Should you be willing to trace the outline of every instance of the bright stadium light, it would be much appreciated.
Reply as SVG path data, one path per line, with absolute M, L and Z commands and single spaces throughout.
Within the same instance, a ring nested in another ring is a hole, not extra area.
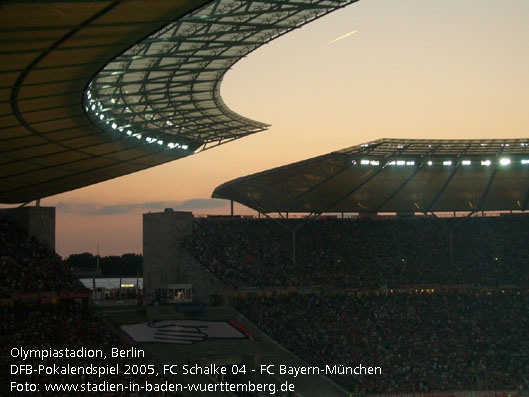
M 482 160 L 481 163 L 481 165 L 488 166 L 492 165 L 491 164 L 491 161 L 489 160 Z
M 522 159 L 521 161 L 521 165 L 522 164 L 526 165 L 529 164 L 529 159 Z
M 471 161 L 469 160 L 463 160 L 462 163 L 462 165 L 471 165 Z
M 399 166 L 402 166 L 406 164 L 406 162 L 402 160 L 399 160 L 395 163 Z
M 415 161 L 407 161 L 406 164 L 407 166 L 411 166 L 415 165 Z
M 396 162 L 395 161 L 391 161 L 387 164 L 392 165 L 396 165 Z
M 180 146 L 182 147 L 182 149 L 186 150 L 189 148 L 187 147 L 189 146 L 185 145 Z
M 362 165 L 368 165 L 370 161 L 368 160 L 362 159 L 361 162 Z
M 443 165 L 446 166 L 450 166 L 452 165 L 452 161 L 448 160 L 444 160 L 446 161 L 443 161 Z
M 500 164 L 506 166 L 504 165 L 509 165 L 511 162 L 511 160 L 507 158 L 503 158 L 501 159 L 500 160 Z
M 428 166 L 432 166 L 433 162 L 431 161 L 429 161 L 427 162 Z
M 374 160 L 370 161 L 370 164 L 376 166 L 380 165 L 379 164 L 379 161 L 377 160 Z

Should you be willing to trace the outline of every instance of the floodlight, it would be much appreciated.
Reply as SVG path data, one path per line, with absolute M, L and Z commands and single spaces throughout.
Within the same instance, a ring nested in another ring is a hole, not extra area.
M 507 158 L 503 158 L 501 159 L 500 160 L 500 164 L 506 166 L 504 165 L 509 165 L 511 162 L 511 160 Z
M 491 161 L 489 160 L 482 160 L 481 163 L 481 165 L 488 166 L 492 165 L 491 164 Z
M 363 159 L 362 161 L 361 159 L 361 164 L 364 165 L 365 165 L 369 164 L 369 160 L 367 160 Z
M 471 161 L 469 160 L 463 160 L 462 163 L 462 165 L 471 165 Z
M 452 161 L 448 160 L 444 160 L 446 161 L 443 161 L 443 165 L 445 166 L 449 166 L 452 165 Z

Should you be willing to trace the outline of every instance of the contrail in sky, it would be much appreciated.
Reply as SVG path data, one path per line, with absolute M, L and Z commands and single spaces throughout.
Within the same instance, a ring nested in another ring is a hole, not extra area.
M 352 31 L 331 41 L 327 43 L 328 45 L 334 43 L 351 35 L 357 32 L 359 30 L 355 30 L 353 31 Z

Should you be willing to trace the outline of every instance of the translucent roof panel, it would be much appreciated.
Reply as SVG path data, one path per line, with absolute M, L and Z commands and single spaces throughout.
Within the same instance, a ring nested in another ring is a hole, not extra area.
M 225 105 L 220 96 L 220 84 L 225 73 L 235 62 L 263 44 L 287 32 L 357 0 L 266 1 L 262 0 L 216 0 L 165 27 L 120 55 L 99 72 L 89 85 L 84 101 L 85 109 L 91 120 L 104 130 L 137 137 L 146 144 L 158 144 L 173 150 L 198 152 L 235 139 L 266 129 L 269 125 L 248 119 L 233 112 Z

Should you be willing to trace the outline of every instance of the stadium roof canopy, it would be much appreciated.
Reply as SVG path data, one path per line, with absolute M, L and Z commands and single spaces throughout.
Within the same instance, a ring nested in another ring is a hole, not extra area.
M 0 203 L 21 203 L 67 191 L 165 163 L 265 129 L 268 125 L 244 118 L 229 110 L 220 98 L 220 83 L 225 73 L 237 61 L 264 43 L 356 0 L 139 0 L 121 1 L 99 0 L 4 0 L 0 7 Z
M 515 210 L 527 210 L 529 198 L 529 139 L 473 140 L 432 140 L 382 139 L 230 181 L 216 188 L 211 197 L 233 200 L 263 213 L 283 212 L 319 214 L 333 212 L 421 212 Z

